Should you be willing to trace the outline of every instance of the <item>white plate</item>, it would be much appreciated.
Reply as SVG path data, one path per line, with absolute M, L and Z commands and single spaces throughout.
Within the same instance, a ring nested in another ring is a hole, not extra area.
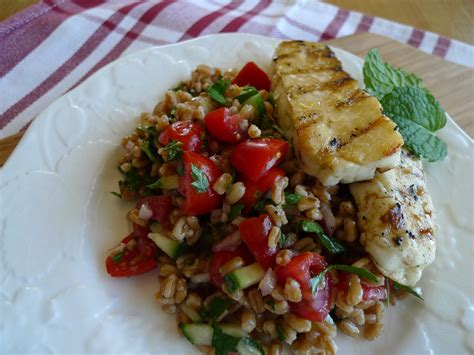
M 153 296 L 158 287 L 156 272 L 129 279 L 111 279 L 104 271 L 105 251 L 120 240 L 130 230 L 125 217 L 129 207 L 108 192 L 116 190 L 119 177 L 116 167 L 121 137 L 135 128 L 139 112 L 150 111 L 166 90 L 187 77 L 196 65 L 202 63 L 223 68 L 238 67 L 250 59 L 267 69 L 277 40 L 253 35 L 227 34 L 205 37 L 173 45 L 146 49 L 118 60 L 102 69 L 77 88 L 57 100 L 36 119 L 0 173 L 1 206 L 0 271 L 0 353 L 21 352 L 142 352 L 172 354 L 196 353 L 195 349 L 176 333 L 174 318 L 164 313 Z M 426 166 L 430 188 L 439 217 L 438 252 L 436 262 L 427 269 L 421 283 L 426 302 L 420 302 L 412 297 L 386 312 L 384 334 L 374 342 L 360 341 L 339 334 L 337 341 L 341 353 L 381 354 L 468 353 L 474 351 L 472 336 L 474 325 L 472 265 L 473 248 L 472 203 L 473 142 L 450 118 L 446 127 L 440 134 L 449 147 L 449 157 L 442 162 Z M 362 60 L 348 53 L 334 49 L 346 70 L 361 81 Z

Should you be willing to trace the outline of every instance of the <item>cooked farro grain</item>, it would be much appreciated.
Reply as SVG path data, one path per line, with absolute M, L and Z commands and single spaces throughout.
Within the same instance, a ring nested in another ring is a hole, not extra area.
M 278 205 L 286 203 L 285 202 L 285 196 L 284 191 L 287 186 L 289 181 L 287 177 L 281 177 L 277 179 L 272 187 L 271 193 L 271 197 L 274 202 Z
M 276 257 L 276 263 L 281 266 L 283 266 L 287 265 L 290 261 L 294 254 L 291 250 L 287 249 L 284 249 L 279 251 Z
M 223 276 L 237 269 L 241 268 L 245 264 L 242 258 L 240 257 L 235 257 L 222 265 L 219 270 L 221 274 Z
M 286 299 L 291 302 L 300 302 L 302 299 L 302 294 L 301 290 L 300 285 L 297 281 L 292 278 L 288 278 L 286 281 L 284 289 L 284 294 Z
M 347 335 L 352 337 L 356 337 L 358 336 L 360 332 L 358 327 L 352 322 L 346 319 L 344 320 L 343 320 L 338 323 L 338 327 L 341 331 Z
M 233 184 L 232 184 L 226 196 L 226 200 L 230 205 L 237 203 L 244 195 L 246 190 L 245 185 L 241 182 L 237 182 Z
M 250 138 L 256 138 L 260 137 L 262 132 L 261 131 L 256 125 L 252 124 L 251 124 L 247 132 Z
M 355 275 L 351 275 L 350 278 L 349 282 L 349 286 L 346 297 L 346 301 L 347 305 L 352 306 L 354 306 L 358 304 L 362 301 L 363 294 L 363 290 L 360 281 L 359 277 Z
M 312 326 L 312 322 L 309 320 L 301 318 L 291 313 L 287 313 L 284 318 L 287 324 L 297 332 L 299 333 L 303 333 L 308 332 L 311 330 Z
M 232 183 L 232 175 L 228 173 L 225 173 L 221 175 L 220 176 L 214 184 L 213 186 L 213 190 L 220 195 L 222 195 L 228 190 Z
M 265 306 L 263 298 L 261 294 L 258 290 L 259 289 L 253 289 L 248 292 L 248 299 L 252 309 L 257 313 L 263 313 L 265 310 Z
M 241 324 L 242 330 L 248 333 L 251 333 L 256 327 L 257 321 L 256 323 L 256 318 L 255 313 L 251 310 L 247 308 L 244 308 L 242 312 L 241 319 Z
M 274 226 L 270 231 L 269 235 L 268 236 L 268 242 L 267 244 L 270 249 L 275 250 L 276 250 L 281 235 L 281 231 L 279 227 Z
M 376 339 L 381 333 L 383 329 L 383 324 L 379 323 L 375 323 L 373 324 L 369 324 L 364 327 L 363 336 L 364 334 L 365 339 L 369 340 L 371 341 Z
M 288 223 L 288 220 L 284 211 L 280 206 L 266 205 L 265 207 L 265 211 L 269 214 L 274 224 L 279 227 Z
M 349 218 L 345 218 L 344 221 L 344 226 L 343 239 L 348 242 L 353 242 L 356 240 L 357 236 L 357 228 L 355 220 L 353 220 Z

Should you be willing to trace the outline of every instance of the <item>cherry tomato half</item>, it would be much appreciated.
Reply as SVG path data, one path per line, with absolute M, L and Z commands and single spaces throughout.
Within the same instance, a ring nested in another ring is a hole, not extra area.
M 260 139 L 249 140 L 238 144 L 233 151 L 231 157 L 231 162 L 234 168 L 253 181 L 257 181 L 269 171 L 273 167 L 280 163 L 286 156 L 288 149 L 288 143 L 284 140 L 273 138 L 258 138 Z
M 284 287 L 287 279 L 292 278 L 299 283 L 302 293 L 302 301 L 297 303 L 290 302 L 290 308 L 292 312 L 303 318 L 322 323 L 329 313 L 329 294 L 331 286 L 331 281 L 326 273 L 325 280 L 316 291 L 313 295 L 311 291 L 310 279 L 317 275 L 325 269 L 327 265 L 324 257 L 318 254 L 309 252 L 305 252 L 292 258 L 288 264 L 284 266 L 278 266 L 275 270 L 279 284 Z
M 244 86 L 248 85 L 253 86 L 259 90 L 263 90 L 270 91 L 270 80 L 268 76 L 261 68 L 257 66 L 254 62 L 250 61 L 242 68 L 232 82 L 233 84 L 237 84 L 239 86 Z
M 184 176 L 179 178 L 179 191 L 184 195 L 185 199 L 184 205 L 182 206 L 184 214 L 189 215 L 199 215 L 206 214 L 219 207 L 222 203 L 222 196 L 218 195 L 212 188 L 213 185 L 222 172 L 216 164 L 208 158 L 193 152 L 183 152 L 183 160 Z M 201 183 L 198 187 L 194 185 Z M 199 172 L 197 177 L 195 172 Z M 204 190 L 200 191 L 201 186 Z
M 246 189 L 244 195 L 239 202 L 243 204 L 244 208 L 243 212 L 248 213 L 252 208 L 260 199 L 267 191 L 271 189 L 277 179 L 285 176 L 285 172 L 281 169 L 277 167 L 273 167 L 263 176 L 256 182 L 250 179 L 243 175 L 239 175 L 238 180 L 244 183 Z
M 147 238 L 140 238 L 131 233 L 120 242 L 126 245 L 121 255 L 118 255 L 113 258 L 109 255 L 106 259 L 106 268 L 108 273 L 113 277 L 128 277 L 138 275 L 152 270 L 158 267 L 156 256 L 158 249 L 154 242 Z
M 215 252 L 212 256 L 210 267 L 210 276 L 212 281 L 215 286 L 220 288 L 223 282 L 223 277 L 219 271 L 222 265 L 235 257 L 241 257 L 244 261 L 246 265 L 252 263 L 254 259 L 252 255 L 244 244 L 240 244 L 235 251 L 223 251 Z
M 263 214 L 258 217 L 250 218 L 241 222 L 239 226 L 239 231 L 242 239 L 256 259 L 259 264 L 265 269 L 275 266 L 276 255 L 279 248 L 270 248 L 268 245 L 268 237 L 273 225 L 269 216 L 265 214 Z
M 160 134 L 159 138 L 159 142 L 164 145 L 169 144 L 172 140 L 176 140 L 183 143 L 182 150 L 187 151 L 192 151 L 196 152 L 200 150 L 203 142 L 202 139 L 204 130 L 201 124 L 185 121 L 178 121 L 170 125 Z
M 238 114 L 230 114 L 228 108 L 222 107 L 210 112 L 206 115 L 205 120 L 206 129 L 210 132 L 212 136 L 223 142 L 232 143 L 236 143 L 241 141 L 246 135 L 246 131 L 241 128 L 242 117 Z

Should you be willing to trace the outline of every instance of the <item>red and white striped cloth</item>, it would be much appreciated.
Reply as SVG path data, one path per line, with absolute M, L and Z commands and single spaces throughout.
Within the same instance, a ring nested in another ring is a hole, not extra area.
M 418 30 L 404 25 L 346 10 L 321 2 L 303 0 L 299 1 L 242 0 L 148 1 L 45 0 L 0 23 L 0 139 L 13 134 L 24 128 L 46 107 L 54 100 L 106 64 L 126 54 L 146 47 L 176 42 L 208 34 L 224 32 L 247 32 L 285 39 L 301 39 L 313 41 L 321 41 L 366 31 L 384 35 L 461 64 L 473 66 L 473 52 L 472 46 L 432 33 Z

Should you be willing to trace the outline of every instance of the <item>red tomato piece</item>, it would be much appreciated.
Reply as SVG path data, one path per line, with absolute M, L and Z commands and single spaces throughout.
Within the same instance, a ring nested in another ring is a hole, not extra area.
M 242 140 L 246 135 L 246 131 L 241 128 L 240 125 L 243 119 L 239 114 L 229 114 L 230 109 L 223 107 L 210 112 L 206 115 L 205 120 L 206 129 L 216 138 L 221 141 L 229 143 L 236 143 Z
M 151 219 L 157 221 L 166 226 L 170 226 L 170 221 L 169 216 L 173 210 L 172 199 L 170 195 L 159 195 L 155 196 L 147 196 L 139 200 L 136 206 L 139 210 L 144 203 L 146 203 L 153 213 Z
M 231 155 L 231 162 L 234 168 L 250 179 L 256 182 L 263 176 L 273 167 L 279 164 L 286 156 L 288 149 L 288 143 L 284 140 L 273 138 L 258 138 L 260 139 L 249 140 L 241 143 L 236 146 Z
M 201 215 L 206 214 L 219 207 L 222 203 L 222 196 L 218 195 L 212 188 L 212 186 L 217 179 L 222 173 L 219 167 L 212 161 L 208 158 L 199 154 L 192 152 L 183 152 L 183 160 L 184 176 L 179 178 L 179 190 L 185 197 L 184 205 L 182 206 L 184 214 L 189 215 Z M 207 189 L 201 193 L 196 187 L 192 185 L 195 181 L 193 177 L 192 166 L 193 166 L 203 172 L 207 181 Z
M 318 322 L 322 322 L 326 318 L 329 313 L 329 294 L 331 287 L 331 281 L 326 273 L 324 284 L 319 287 L 314 295 L 311 291 L 310 279 L 324 270 L 328 266 L 324 257 L 318 254 L 309 252 L 305 252 L 292 258 L 290 262 L 284 266 L 278 266 L 275 270 L 279 284 L 284 287 L 287 279 L 292 278 L 300 284 L 303 298 L 301 302 L 295 303 L 290 302 L 290 308 L 292 312 L 303 318 Z
M 108 273 L 113 277 L 128 277 L 138 275 L 152 270 L 158 267 L 156 257 L 158 249 L 154 242 L 147 238 L 141 238 L 137 237 L 132 233 L 123 239 L 121 243 L 127 245 L 124 250 L 122 256 L 115 261 L 109 255 L 106 260 L 106 268 Z
M 203 142 L 202 141 L 204 130 L 201 124 L 185 121 L 178 121 L 170 125 L 160 134 L 159 138 L 159 142 L 164 145 L 168 144 L 173 140 L 179 141 L 183 143 L 182 150 L 185 151 L 192 151 L 196 152 L 200 150 Z
M 243 182 L 246 188 L 244 195 L 239 202 L 243 204 L 244 208 L 243 212 L 248 213 L 251 209 L 266 192 L 271 189 L 277 179 L 285 176 L 285 171 L 277 167 L 273 167 L 263 176 L 256 182 L 250 179 L 243 175 L 239 175 L 238 180 Z
M 211 279 L 213 283 L 216 287 L 221 287 L 223 281 L 223 277 L 219 271 L 220 267 L 228 261 L 236 257 L 240 257 L 244 260 L 245 264 L 249 264 L 253 262 L 253 256 L 249 251 L 246 246 L 241 244 L 237 248 L 235 251 L 223 251 L 215 252 L 212 256 L 210 268 L 210 273 Z
M 142 226 L 134 222 L 133 223 L 133 233 L 136 237 L 143 238 L 147 238 L 148 234 L 152 231 L 146 226 Z
M 240 234 L 242 239 L 256 259 L 259 264 L 265 269 L 275 266 L 276 255 L 278 251 L 278 248 L 273 249 L 268 247 L 268 235 L 273 226 L 270 218 L 267 214 L 263 214 L 258 217 L 250 218 L 245 220 L 240 223 L 239 228 Z
M 234 79 L 233 78 L 232 84 L 235 84 L 239 86 L 244 86 L 248 85 L 253 86 L 259 90 L 263 90 L 270 91 L 270 80 L 268 76 L 261 68 L 257 66 L 254 62 L 250 61 L 242 68 Z

